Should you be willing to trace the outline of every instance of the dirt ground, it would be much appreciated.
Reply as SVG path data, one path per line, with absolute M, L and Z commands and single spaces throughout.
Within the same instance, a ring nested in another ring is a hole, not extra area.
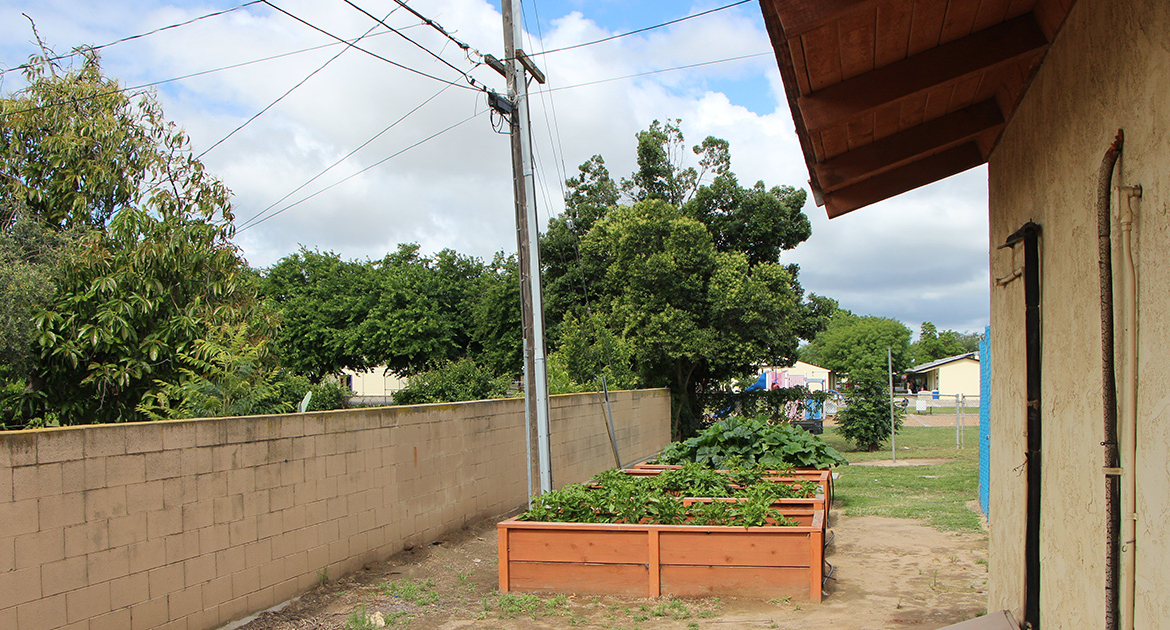
M 916 521 L 876 517 L 846 517 L 834 511 L 831 523 L 834 536 L 825 557 L 835 568 L 820 604 L 785 599 L 707 598 L 691 599 L 498 593 L 495 522 L 485 522 L 436 543 L 409 550 L 337 581 L 326 583 L 280 610 L 266 612 L 242 627 L 247 630 L 361 629 L 374 627 L 373 613 L 380 613 L 386 627 L 416 630 L 570 628 L 693 630 L 697 629 L 752 628 L 859 630 L 932 630 L 985 613 L 987 538 L 984 534 L 941 533 Z

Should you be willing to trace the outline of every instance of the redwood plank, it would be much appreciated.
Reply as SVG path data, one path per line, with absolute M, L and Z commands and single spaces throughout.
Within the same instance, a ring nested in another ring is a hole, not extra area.
M 773 10 L 778 17 L 785 31 L 790 36 L 799 35 L 816 29 L 824 25 L 855 13 L 867 11 L 879 4 L 881 0 L 819 0 L 815 2 L 804 0 L 764 0 Z
M 924 111 L 924 120 L 931 120 L 936 119 L 948 113 L 948 108 L 954 89 L 954 82 L 941 84 L 927 91 L 927 96 L 926 105 Z
M 847 144 L 849 150 L 872 143 L 874 139 L 875 118 L 875 114 L 867 114 L 847 124 Z
M 1010 3 L 1005 15 L 1005 20 L 1009 20 L 1031 12 L 1032 12 L 1036 4 L 1036 0 L 1012 0 Z
M 908 55 L 911 56 L 939 46 L 943 23 L 945 16 L 947 3 L 939 0 L 917 0 L 914 6 L 908 48 Z
M 947 112 L 952 112 L 960 110 L 970 105 L 975 102 L 975 95 L 983 79 L 983 74 L 969 77 L 957 82 L 954 86 L 950 101 L 947 107 Z
M 912 0 L 892 0 L 879 5 L 877 15 L 877 25 L 875 67 L 881 67 L 904 59 L 908 56 L 907 49 L 909 37 L 912 13 Z
M 875 114 L 875 122 L 874 137 L 876 141 L 892 135 L 900 131 L 901 105 L 896 102 L 878 109 Z
M 728 595 L 763 598 L 791 597 L 795 599 L 820 601 L 820 585 L 813 594 L 809 587 L 809 568 L 776 567 L 772 568 L 742 567 L 664 566 L 662 570 L 663 592 L 678 596 L 689 597 Z
M 501 592 L 508 592 L 509 588 L 510 578 L 508 570 L 509 563 L 508 554 L 508 546 L 509 530 L 505 527 L 497 527 L 498 543 L 498 577 Z
M 980 4 L 980 0 L 950 0 L 947 6 L 939 42 L 944 43 L 956 40 L 972 33 L 975 18 Z
M 1062 25 L 1069 11 L 1069 6 L 1066 6 L 1064 0 L 1037 0 L 1033 11 L 1038 23 L 1051 42 Z
M 922 123 L 924 119 L 927 94 L 924 92 L 910 96 L 903 100 L 902 105 L 900 122 L 900 126 L 903 130 L 915 127 Z
M 513 529 L 509 534 L 509 554 L 513 561 L 577 562 L 643 564 L 647 563 L 646 533 L 642 531 L 590 531 Z
M 1037 57 L 1046 49 L 1047 41 L 1031 16 L 1024 16 L 906 59 L 800 97 L 796 100 L 808 132 L 819 131 L 892 102 L 920 93 L 944 82 L 955 81 L 999 66 Z
M 809 590 L 811 599 L 815 602 L 821 601 L 823 584 L 823 566 L 824 532 L 823 529 L 811 535 L 809 550 L 809 565 L 810 569 L 809 576 Z
M 660 577 L 661 565 L 660 531 L 656 529 L 652 529 L 647 532 L 649 556 L 648 561 L 649 572 L 648 591 L 649 596 L 653 597 L 657 597 L 661 595 L 661 581 Z
M 705 532 L 665 532 L 660 536 L 661 558 L 662 565 L 702 565 L 725 566 L 788 567 L 808 566 L 810 531 L 785 532 L 781 531 L 767 535 L 745 537 L 736 532 L 725 533 Z
M 834 192 L 825 194 L 826 208 L 829 218 L 835 218 L 857 209 L 964 171 L 984 163 L 984 159 L 975 143 L 970 142 L 898 168 Z
M 840 82 L 842 78 L 841 72 L 839 39 L 837 24 L 831 23 L 801 36 L 806 67 L 808 72 L 810 87 L 813 92 Z
M 889 170 L 908 164 L 924 157 L 970 141 L 990 130 L 1003 128 L 1004 118 L 994 100 L 987 100 L 851 151 L 817 165 L 818 176 L 827 193 L 831 192 Z
M 848 150 L 847 132 L 843 124 L 821 130 L 820 135 L 825 153 L 825 159 L 829 159 Z
M 838 22 L 838 26 L 841 72 L 842 78 L 847 79 L 873 70 L 875 66 L 875 46 L 876 10 L 871 9 L 863 12 L 855 12 L 845 16 Z
M 509 590 L 527 592 L 556 592 L 604 594 L 643 597 L 648 596 L 648 569 L 646 565 L 575 564 L 534 562 L 512 562 Z
M 981 30 L 1005 21 L 1007 13 L 1011 0 L 982 0 L 975 18 L 973 26 L 974 31 Z
M 807 94 L 811 93 L 812 89 L 809 82 L 808 71 L 804 56 L 803 45 L 800 38 L 792 38 L 787 41 L 785 45 L 787 46 L 791 56 L 793 64 L 793 70 L 799 89 L 799 94 Z

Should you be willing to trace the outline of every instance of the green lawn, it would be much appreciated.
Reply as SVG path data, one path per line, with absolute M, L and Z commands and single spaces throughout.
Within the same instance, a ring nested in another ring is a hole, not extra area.
M 903 427 L 897 435 L 897 456 L 899 460 L 947 458 L 950 462 L 926 466 L 843 466 L 836 469 L 840 476 L 835 483 L 836 504 L 847 515 L 871 515 L 920 519 L 943 531 L 981 531 L 980 516 L 966 505 L 978 497 L 978 442 L 969 439 L 966 448 L 959 450 L 954 447 L 954 427 Z M 823 438 L 852 462 L 892 459 L 889 447 L 871 453 L 852 451 L 850 444 L 831 427 L 826 427 Z

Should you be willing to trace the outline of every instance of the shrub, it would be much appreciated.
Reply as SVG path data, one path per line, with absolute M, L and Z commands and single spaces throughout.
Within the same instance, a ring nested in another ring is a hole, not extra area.
M 498 376 L 487 367 L 481 365 L 470 357 L 438 364 L 432 370 L 409 377 L 407 387 L 394 394 L 394 404 L 404 405 L 479 400 L 505 397 L 512 382 L 508 376 Z
M 846 438 L 855 444 L 858 450 L 875 451 L 891 436 L 890 400 L 886 385 L 882 382 L 881 375 L 862 375 L 853 379 L 853 387 L 846 395 L 848 405 L 837 415 L 838 431 Z M 903 410 L 896 408 L 894 418 L 894 431 L 902 426 Z
M 775 469 L 795 467 L 810 468 L 824 468 L 848 463 L 840 453 L 806 430 L 786 423 L 770 424 L 764 416 L 754 417 L 731 417 L 713 424 L 696 436 L 683 441 L 670 443 L 657 458 L 660 463 L 677 464 L 692 461 L 718 468 L 728 468 L 737 463 L 747 466 L 759 466 Z

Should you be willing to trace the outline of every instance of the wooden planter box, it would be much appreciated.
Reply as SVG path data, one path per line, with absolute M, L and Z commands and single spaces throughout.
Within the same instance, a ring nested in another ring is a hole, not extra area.
M 821 492 L 824 496 L 826 506 L 831 507 L 833 498 L 832 475 L 831 470 L 805 469 L 792 470 L 790 475 L 767 477 L 765 479 L 778 482 L 814 481 L 821 485 Z M 624 473 L 639 476 L 654 476 L 665 470 L 682 468 L 678 465 L 667 465 L 639 463 L 630 468 L 622 469 Z
M 500 591 L 540 591 L 656 597 L 661 595 L 702 596 L 792 597 L 817 602 L 821 601 L 823 558 L 823 510 L 793 508 L 784 510 L 785 515 L 798 521 L 799 526 L 785 527 L 770 526 L 756 527 L 628 524 L 594 524 L 533 522 L 508 519 L 498 524 Z

